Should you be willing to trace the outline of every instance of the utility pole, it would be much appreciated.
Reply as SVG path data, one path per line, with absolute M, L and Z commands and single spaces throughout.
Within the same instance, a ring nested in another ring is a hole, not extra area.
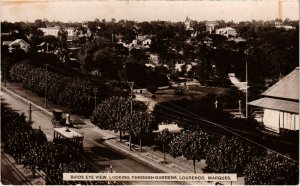
M 134 82 L 128 82 L 131 90 L 130 106 L 131 120 L 131 125 L 132 123 L 132 117 L 133 107 L 132 109 L 133 105 L 133 88 Z M 129 143 L 130 147 L 130 152 L 132 150 L 131 143 L 131 134 L 129 135 L 130 139 L 130 145 Z
M 3 76 L 4 82 L 4 86 L 6 86 L 6 70 L 4 70 Z
M 206 68 L 206 58 L 204 61 L 205 65 L 204 66 L 204 72 L 205 84 L 205 88 L 207 85 L 207 79 L 206 75 L 207 77 L 206 73 L 207 75 Z
M 96 87 L 94 90 L 94 95 L 95 95 L 94 99 L 95 103 L 95 110 L 97 106 L 97 93 L 98 89 Z
M 247 65 L 247 59 L 246 62 L 246 106 L 245 104 L 246 108 L 245 106 L 246 110 L 246 120 L 248 117 L 248 80 Z
M 4 84 L 6 87 L 7 83 L 6 85 L 7 81 L 7 76 L 5 72 L 4 77 Z
M 111 163 L 110 166 L 108 173 L 112 173 L 113 172 Z M 112 182 L 108 181 L 108 185 L 112 184 L 110 183 Z
M 48 65 L 50 64 L 45 64 L 46 72 L 46 76 L 45 74 L 46 78 L 45 76 L 46 80 L 45 89 L 45 108 L 47 108 L 47 87 L 48 81 L 47 77 L 48 71 Z
M 33 104 L 29 103 L 29 114 L 28 121 L 31 125 L 32 121 L 32 105 Z

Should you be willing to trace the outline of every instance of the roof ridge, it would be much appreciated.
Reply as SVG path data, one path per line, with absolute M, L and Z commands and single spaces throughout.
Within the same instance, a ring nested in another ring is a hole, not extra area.
M 298 91 L 299 83 L 299 76 L 298 69 L 300 68 L 297 68 L 282 78 L 277 82 L 262 93 L 262 96 L 266 96 L 282 98 L 297 100 L 299 100 L 299 89 Z

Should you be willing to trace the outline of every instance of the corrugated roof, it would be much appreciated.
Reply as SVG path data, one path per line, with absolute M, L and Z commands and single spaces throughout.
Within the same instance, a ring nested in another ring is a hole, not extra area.
M 261 95 L 269 97 L 274 97 L 286 99 L 290 99 L 299 101 L 299 67 L 298 67 L 289 74 L 283 78 L 267 90 Z
M 299 115 L 299 103 L 294 101 L 283 100 L 274 98 L 270 98 L 266 97 L 265 98 L 261 98 L 257 100 L 253 101 L 247 104 L 249 105 L 266 108 L 283 111 L 287 112 L 298 113 Z

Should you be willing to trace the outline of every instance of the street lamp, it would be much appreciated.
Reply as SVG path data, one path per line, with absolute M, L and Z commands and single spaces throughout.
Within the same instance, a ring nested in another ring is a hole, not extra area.
M 45 79 L 46 77 L 45 90 L 45 108 L 47 108 L 47 87 L 48 81 L 47 77 L 48 71 L 48 65 L 50 64 L 45 64 L 46 73 L 45 77 L 46 75 Z

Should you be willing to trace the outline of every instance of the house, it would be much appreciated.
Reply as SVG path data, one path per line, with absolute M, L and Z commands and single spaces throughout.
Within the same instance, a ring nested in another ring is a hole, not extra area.
M 28 52 L 30 47 L 30 44 L 29 44 L 23 40 L 21 39 L 16 39 L 16 40 L 12 42 L 8 45 L 9 47 L 9 51 L 11 52 L 15 49 L 21 49 L 25 51 L 26 52 Z
M 260 108 L 262 111 L 262 115 L 260 119 L 258 119 L 267 129 L 280 134 L 290 131 L 299 131 L 299 67 L 298 67 L 267 90 L 262 94 L 262 98 L 253 101 L 247 104 L 255 108 Z
M 1 36 L 10 36 L 12 34 L 9 32 L 1 32 Z
M 157 54 L 150 53 L 149 58 L 150 62 L 156 65 L 160 64 L 159 63 L 159 55 Z
M 58 32 L 62 29 L 61 28 L 60 26 L 52 26 L 54 27 L 40 28 L 38 29 L 42 30 L 45 36 L 48 35 L 49 35 L 57 37 L 58 36 Z M 67 41 L 72 41 L 74 38 L 74 36 L 76 32 L 74 28 L 75 27 L 70 27 L 63 30 L 67 31 L 68 34 Z
M 216 30 L 216 34 L 222 35 L 228 37 L 226 38 L 231 37 L 236 37 L 237 33 L 235 29 L 230 27 L 225 27 L 227 28 L 221 28 Z
M 136 41 L 137 43 L 135 44 L 143 46 L 149 45 L 147 46 L 151 45 L 151 36 L 149 35 L 140 35 L 142 36 L 138 36 L 136 37 Z
M 143 46 L 147 46 L 151 45 L 151 40 L 152 39 L 148 38 L 144 40 L 142 40 L 142 44 Z
M 40 28 L 38 29 L 42 30 L 45 36 L 48 35 L 54 36 L 57 37 L 58 35 L 59 30 L 60 32 L 60 26 L 52 26 L 54 27 Z
M 139 49 L 149 49 L 151 44 L 152 39 L 151 41 L 152 36 L 150 35 L 139 35 L 141 36 L 136 36 L 136 40 L 135 38 L 130 44 L 127 44 L 129 45 L 123 44 L 123 46 L 129 48 L 130 51 L 132 48 Z M 123 43 L 121 42 L 120 42 L 118 43 Z
M 67 41 L 71 42 L 72 41 L 76 38 L 74 37 L 76 33 L 76 29 L 73 27 L 69 27 L 66 29 L 64 30 L 67 31 L 68 34 Z
M 211 46 L 213 43 L 213 39 L 209 38 L 211 37 L 206 36 L 200 40 L 202 41 L 201 42 L 207 46 Z
M 274 27 L 279 29 L 282 28 L 284 28 L 286 30 L 295 30 L 296 28 L 292 26 L 279 25 L 277 26 Z
M 4 45 L 8 46 L 14 41 L 2 41 L 2 45 L 4 46 Z
M 218 26 L 218 23 L 214 21 L 208 21 L 205 23 L 206 29 L 206 31 L 210 33 L 209 34 L 213 33 L 211 32 L 214 31 L 216 26 Z
M 246 39 L 245 39 L 241 37 L 236 37 L 238 38 L 229 38 L 228 41 L 234 41 L 235 43 L 246 42 Z

